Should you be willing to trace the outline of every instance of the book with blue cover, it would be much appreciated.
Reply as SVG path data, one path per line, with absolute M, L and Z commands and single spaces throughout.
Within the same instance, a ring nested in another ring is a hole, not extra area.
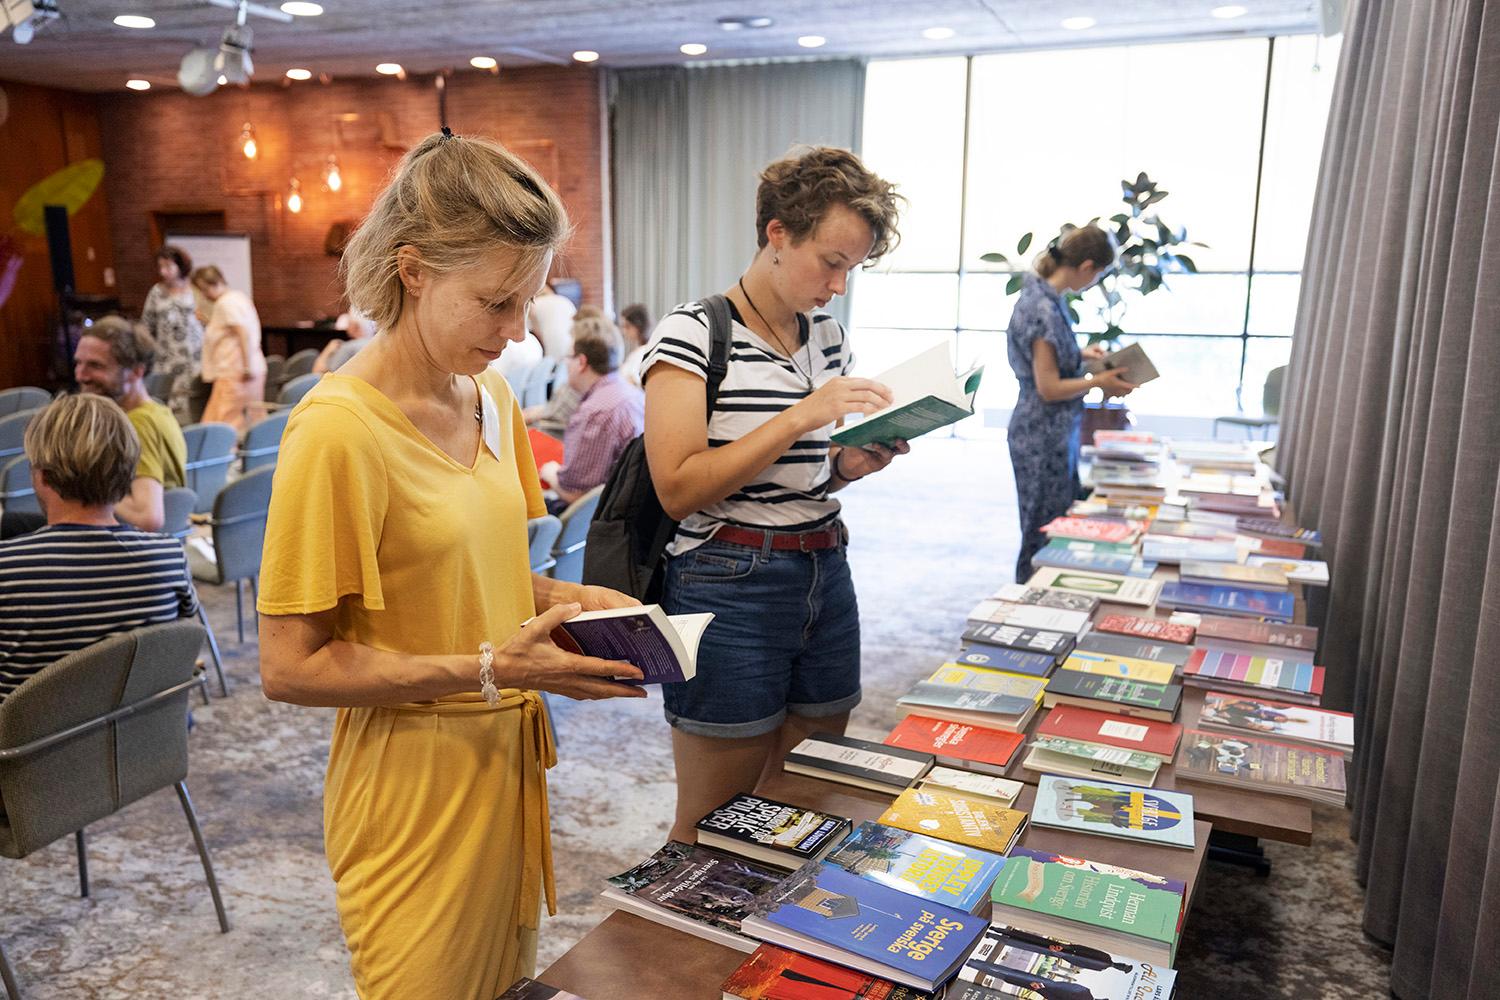
M 1011 648 L 976 642 L 970 644 L 955 658 L 955 662 L 963 665 L 1003 671 L 1036 677 L 1047 677 L 1056 665 L 1055 657 L 1047 654 L 1028 652 Z
M 989 889 L 1005 861 L 1001 855 L 873 822 L 864 822 L 824 859 L 870 881 L 911 894 L 927 901 L 940 903 L 973 913 L 989 900 Z
M 1276 593 L 1250 590 L 1231 586 L 1214 586 L 1171 581 L 1164 584 L 1158 600 L 1159 607 L 1177 610 L 1200 611 L 1245 618 L 1253 618 L 1280 623 L 1290 623 L 1294 614 L 1296 598 L 1289 592 Z
M 551 632 L 553 642 L 567 651 L 603 659 L 627 661 L 639 668 L 644 676 L 641 680 L 627 679 L 625 683 L 648 684 L 686 681 L 695 677 L 697 649 L 702 636 L 714 617 L 712 613 L 667 615 L 659 604 L 583 612 L 564 622 Z
M 741 923 L 742 932 L 765 941 L 923 989 L 933 990 L 953 976 L 989 922 L 985 919 L 865 879 L 828 862 L 808 864 L 791 875 Z
M 1156 562 L 1146 561 L 1130 552 L 1111 551 L 1093 547 L 1091 543 L 1058 538 L 1051 541 L 1033 556 L 1033 565 L 1072 570 L 1089 571 L 1142 578 L 1151 578 L 1157 567 Z

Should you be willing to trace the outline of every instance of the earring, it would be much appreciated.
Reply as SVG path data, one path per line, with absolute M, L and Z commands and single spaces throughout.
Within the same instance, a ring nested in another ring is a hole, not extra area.
M 773 252 L 773 265 L 779 266 L 781 259 L 778 252 Z

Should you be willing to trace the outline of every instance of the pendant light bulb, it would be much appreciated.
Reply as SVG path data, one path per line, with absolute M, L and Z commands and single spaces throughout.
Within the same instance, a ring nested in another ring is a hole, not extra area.
M 330 154 L 327 159 L 324 175 L 325 184 L 330 192 L 337 192 L 341 190 L 342 180 L 340 169 L 336 155 Z
M 240 144 L 243 155 L 248 159 L 253 160 L 258 156 L 258 145 L 255 137 L 254 126 L 247 121 L 243 126 L 240 135 Z
M 297 178 L 293 177 L 290 181 L 288 195 L 286 201 L 287 209 L 294 214 L 300 213 L 303 206 L 303 200 L 300 190 L 300 183 Z

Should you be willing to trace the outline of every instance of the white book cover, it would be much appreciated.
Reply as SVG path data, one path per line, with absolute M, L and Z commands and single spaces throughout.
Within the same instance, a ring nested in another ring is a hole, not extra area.
M 1275 568 L 1281 570 L 1289 580 L 1306 584 L 1327 586 L 1330 580 L 1327 562 L 1319 560 L 1288 559 L 1271 556 L 1249 555 L 1246 560 L 1246 565 Z
M 1037 571 L 1027 583 L 1028 587 L 1040 587 L 1095 596 L 1103 602 L 1150 606 L 1156 601 L 1161 589 L 1161 581 L 1148 578 L 1125 577 L 1108 574 L 1051 567 L 1044 567 Z
M 1090 613 L 1083 611 L 1051 608 L 1038 605 L 1018 605 L 1013 607 L 1003 623 L 1007 626 L 1073 634 L 1078 634 L 1088 627 Z

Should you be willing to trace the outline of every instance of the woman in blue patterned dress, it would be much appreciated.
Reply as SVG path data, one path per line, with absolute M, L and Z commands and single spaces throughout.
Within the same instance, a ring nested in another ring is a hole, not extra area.
M 1033 574 L 1031 559 L 1047 540 L 1040 528 L 1066 511 L 1081 494 L 1077 468 L 1083 396 L 1097 386 L 1108 396 L 1126 396 L 1132 389 L 1124 367 L 1092 376 L 1083 370 L 1084 359 L 1103 356 L 1103 347 L 1079 348 L 1064 298 L 1065 292 L 1085 290 L 1114 266 L 1117 249 L 1107 233 L 1095 225 L 1072 229 L 1050 245 L 1035 261 L 1035 273 L 1026 275 L 1007 330 L 1009 361 L 1021 387 L 1008 429 L 1009 449 L 1016 483 L 1022 538 L 1015 579 L 1023 583 Z

